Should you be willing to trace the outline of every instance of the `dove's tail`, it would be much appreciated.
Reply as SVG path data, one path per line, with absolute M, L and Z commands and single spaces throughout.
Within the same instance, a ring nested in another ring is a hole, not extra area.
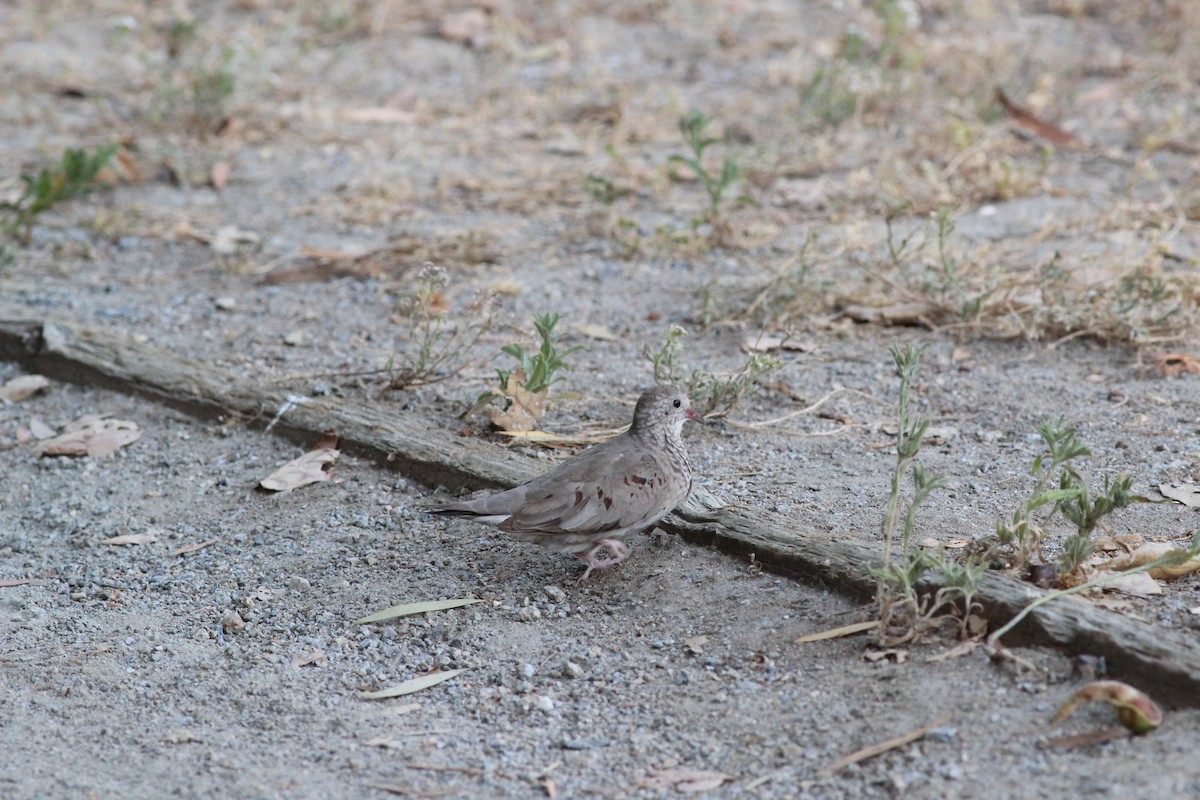
M 428 513 L 441 516 L 462 517 L 487 525 L 498 526 L 510 518 L 511 514 L 487 514 L 471 508 L 469 503 L 462 502 L 458 503 L 451 503 L 426 507 L 422 510 Z

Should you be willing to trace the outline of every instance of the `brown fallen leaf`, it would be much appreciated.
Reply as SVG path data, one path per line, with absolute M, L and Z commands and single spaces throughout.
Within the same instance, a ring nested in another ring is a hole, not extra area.
M 1057 146 L 1072 148 L 1082 146 L 1082 142 L 1079 138 L 1055 125 L 1042 120 L 1026 109 L 1012 102 L 1000 87 L 996 87 L 995 92 L 996 100 L 1010 116 L 1016 125 Z
M 0 401 L 18 402 L 27 398 L 51 385 L 49 380 L 40 375 L 23 375 L 12 379 L 0 387 Z
M 288 462 L 259 482 L 260 487 L 270 491 L 287 492 L 299 487 L 328 480 L 332 473 L 326 467 L 333 464 L 341 454 L 337 448 L 338 437 L 335 431 L 327 431 L 322 437 L 310 450 L 299 457 Z
M 508 404 L 505 409 L 487 408 L 487 413 L 493 425 L 498 429 L 508 431 L 531 431 L 535 429 L 539 421 L 545 414 L 548 395 L 548 389 L 534 394 L 523 387 L 527 377 L 522 369 L 517 369 L 510 374 L 502 391 Z
M 869 621 L 854 623 L 837 628 L 799 637 L 792 641 L 797 644 L 807 643 L 853 635 L 875 629 L 880 625 L 878 619 Z
M 101 541 L 101 544 L 116 545 L 135 545 L 148 544 L 157 541 L 157 536 L 153 533 L 148 533 L 128 534 L 120 535 L 106 539 Z
M 1182 373 L 1187 373 L 1200 376 L 1200 357 L 1179 352 L 1161 354 L 1154 359 L 1153 366 L 1166 379 Z
M 643 787 L 651 789 L 662 790 L 673 788 L 681 793 L 695 793 L 707 791 L 720 787 L 724 782 L 731 780 L 731 776 L 717 771 L 696 769 L 683 767 L 656 771 L 644 778 L 641 783 Z
M 1123 572 L 1149 563 L 1181 549 L 1167 542 L 1148 542 L 1129 553 L 1112 559 L 1104 566 L 1115 572 Z M 1200 559 L 1194 558 L 1179 564 L 1156 567 L 1143 573 L 1156 580 L 1168 580 L 1185 576 L 1200 570 Z
M 97 459 L 112 455 L 116 450 L 137 440 L 143 435 L 135 422 L 111 419 L 101 415 L 86 415 L 66 426 L 62 433 L 41 443 L 34 451 L 41 456 L 47 455 L 90 456 Z
M 1072 714 L 1081 705 L 1092 702 L 1104 702 L 1113 707 L 1121 723 L 1130 731 L 1140 734 L 1148 732 L 1158 727 L 1162 723 L 1163 715 L 1161 710 L 1148 695 L 1123 682 L 1111 680 L 1103 680 L 1089 683 L 1074 693 L 1059 709 L 1050 724 L 1060 723 Z
M 1163 484 L 1158 487 L 1160 493 L 1165 497 L 1177 501 L 1190 508 L 1200 508 L 1200 486 L 1190 483 L 1174 483 L 1170 484 Z

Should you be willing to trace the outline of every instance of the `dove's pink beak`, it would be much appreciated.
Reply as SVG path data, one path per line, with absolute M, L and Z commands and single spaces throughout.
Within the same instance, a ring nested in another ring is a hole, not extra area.
M 704 423 L 704 419 L 692 408 L 688 407 L 685 412 L 687 418 L 700 423 Z

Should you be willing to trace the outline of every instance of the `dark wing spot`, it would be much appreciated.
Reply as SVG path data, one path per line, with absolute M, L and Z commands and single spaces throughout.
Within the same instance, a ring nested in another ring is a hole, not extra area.
M 584 496 L 582 491 L 577 489 L 575 495 L 575 501 L 574 505 L 577 507 L 583 504 L 584 500 Z
M 606 509 L 611 509 L 612 504 L 612 500 L 609 496 L 602 499 Z
M 602 487 L 597 487 L 597 498 L 603 500 L 605 495 Z
M 634 483 L 638 485 L 644 485 L 647 483 L 647 479 L 637 475 L 631 475 L 630 480 Z

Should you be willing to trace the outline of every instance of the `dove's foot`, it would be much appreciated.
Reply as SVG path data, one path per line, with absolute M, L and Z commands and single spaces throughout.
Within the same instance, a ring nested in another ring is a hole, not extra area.
M 623 561 L 630 555 L 630 548 L 622 541 L 618 539 L 604 539 L 599 542 L 588 551 L 575 554 L 588 566 L 578 582 L 584 581 L 590 574 L 593 569 L 605 569 Z M 603 560 L 597 558 L 597 554 L 603 550 L 607 550 L 609 557 Z

